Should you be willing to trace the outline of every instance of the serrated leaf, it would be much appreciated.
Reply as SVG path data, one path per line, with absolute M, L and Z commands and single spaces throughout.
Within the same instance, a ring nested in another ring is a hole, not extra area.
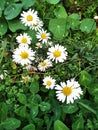
M 96 31 L 96 24 L 94 20 L 89 18 L 85 18 L 87 19 L 83 19 L 80 26 L 80 30 L 83 32 L 90 33 L 94 31 L 95 29 Z
M 68 105 L 63 106 L 63 110 L 65 114 L 66 113 L 70 114 L 74 113 L 78 110 L 78 106 L 75 104 L 68 104 L 70 105 L 66 104 Z
M 45 0 L 49 3 L 52 4 L 56 4 L 60 2 L 60 0 Z
M 18 30 L 26 30 L 28 28 L 22 24 L 19 20 L 12 20 L 8 21 L 8 23 L 9 28 L 12 32 L 16 32 Z
M 35 125 L 34 124 L 30 124 L 28 125 L 21 129 L 24 130 L 35 130 Z
M 50 110 L 50 104 L 47 102 L 42 102 L 41 101 L 40 106 L 41 111 L 44 111 L 42 112 Z
M 56 120 L 54 123 L 54 130 L 70 130 L 64 123 L 59 120 Z
M 67 13 L 65 9 L 62 5 L 59 5 L 54 11 L 55 16 L 58 18 L 66 18 L 67 17 Z
M 80 84 L 84 86 L 89 86 L 89 85 L 92 81 L 91 75 L 86 71 L 84 70 L 82 71 L 81 72 L 80 77 L 79 81 L 80 79 Z
M 2 35 L 6 34 L 8 26 L 7 25 L 6 21 L 1 19 L 0 20 L 0 35 Z
M 27 9 L 33 5 L 35 5 L 33 4 L 37 1 L 35 0 L 21 0 L 22 2 L 23 8 L 26 9 Z
M 16 18 L 20 13 L 22 9 L 22 4 L 11 4 L 8 6 L 7 7 L 4 11 L 5 18 L 8 20 L 10 20 Z
M 30 87 L 30 92 L 33 93 L 33 94 L 38 92 L 39 90 L 39 84 L 37 80 L 33 79 L 31 84 Z
M 21 122 L 19 122 L 21 121 L 15 118 L 8 118 L 7 121 L 6 119 L 4 123 L 3 121 L 3 128 L 7 130 L 12 130 L 20 127 Z
M 49 23 L 49 30 L 53 33 L 54 37 L 59 38 L 57 39 L 62 39 L 64 36 L 68 34 L 67 28 L 66 25 L 66 19 L 51 19 Z
M 19 93 L 18 96 L 18 101 L 23 104 L 26 104 L 27 102 L 26 95 L 24 94 Z

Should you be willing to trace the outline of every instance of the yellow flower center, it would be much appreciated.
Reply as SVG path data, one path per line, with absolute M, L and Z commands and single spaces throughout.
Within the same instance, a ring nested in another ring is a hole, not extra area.
M 61 56 L 61 51 L 57 50 L 56 49 L 53 53 L 54 57 L 56 57 L 56 58 Z
M 47 81 L 46 84 L 48 86 L 50 86 L 52 84 L 51 81 Z
M 44 61 L 41 63 L 42 66 L 46 66 L 47 63 Z
M 45 33 L 43 33 L 42 35 L 41 33 L 41 37 L 42 39 L 46 39 L 46 37 L 47 37 Z
M 21 54 L 20 55 L 22 59 L 27 59 L 29 55 L 27 52 L 21 52 Z
M 62 91 L 62 92 L 65 96 L 69 96 L 72 92 L 72 89 L 69 87 L 64 87 Z
M 21 41 L 24 45 L 25 44 L 27 43 L 27 38 L 23 37 Z
M 27 17 L 27 21 L 32 21 L 33 19 L 32 15 L 28 15 Z

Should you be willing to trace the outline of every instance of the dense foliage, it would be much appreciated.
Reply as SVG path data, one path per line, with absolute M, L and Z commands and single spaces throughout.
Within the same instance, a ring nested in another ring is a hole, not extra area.
M 0 130 L 64 130 L 98 130 L 98 28 L 97 30 L 98 19 L 94 19 L 94 16 L 97 16 L 98 6 L 98 0 L 92 1 L 94 0 L 75 0 L 77 1 L 71 0 L 0 0 L 0 54 L 1 52 L 0 65 L 1 69 L 0 70 Z M 55 79 L 57 84 L 60 84 L 60 82 L 65 82 L 73 78 L 78 81 L 83 92 L 83 94 L 81 94 L 79 99 L 77 99 L 72 103 L 61 102 L 57 99 L 56 94 L 54 89 L 47 89 L 43 83 L 43 79 L 47 76 L 51 76 Z M 32 38 L 30 47 L 37 52 L 34 61 L 32 61 L 33 66 L 31 71 L 26 70 L 24 66 L 13 61 L 13 52 L 18 46 L 16 41 L 16 37 L 24 33 L 26 33 Z M 36 47 L 36 45 L 39 41 L 36 35 L 36 31 L 31 29 L 27 26 L 21 22 L 21 15 L 23 11 L 28 11 L 29 9 L 37 11 L 40 19 L 43 23 L 43 28 L 50 33 L 52 45 L 48 44 L 42 44 L 42 47 Z M 48 48 L 58 44 L 66 48 L 68 54 L 66 59 L 64 62 L 58 63 L 53 62 L 53 66 L 48 68 L 44 71 L 40 71 L 40 69 L 38 69 L 38 65 L 41 59 L 45 59 L 47 54 Z

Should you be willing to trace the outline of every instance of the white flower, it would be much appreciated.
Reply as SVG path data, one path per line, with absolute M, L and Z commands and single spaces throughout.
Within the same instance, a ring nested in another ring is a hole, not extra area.
M 37 49 L 42 48 L 42 47 L 41 43 L 37 42 L 39 43 L 36 43 L 36 47 Z
M 97 20 L 98 20 L 98 16 L 94 16 L 94 19 Z
M 81 94 L 83 94 L 83 92 L 80 87 L 80 84 L 76 81 L 73 79 L 69 80 L 68 79 L 67 83 L 63 82 L 60 83 L 60 85 L 56 85 L 55 89 L 57 90 L 56 93 L 57 99 L 62 102 L 62 103 L 66 101 L 67 104 L 72 103 L 74 103 L 74 100 L 79 99 Z
M 47 59 L 45 60 L 40 63 L 39 62 L 38 68 L 40 71 L 44 71 L 48 68 L 52 66 L 52 64 L 50 60 Z
M 42 42 L 43 43 L 47 43 L 50 38 L 51 40 L 50 35 L 51 34 L 46 32 L 48 31 L 42 29 L 43 30 L 39 30 L 36 35 L 36 36 L 40 42 L 41 40 Z
M 22 22 L 25 26 L 29 26 L 33 23 L 35 23 L 38 19 L 37 11 L 35 11 L 30 9 L 27 11 L 23 11 L 22 15 L 21 13 L 21 18 L 20 18 Z
M 43 81 L 43 85 L 45 85 L 47 89 L 53 89 L 55 85 L 55 79 L 51 78 L 53 77 L 48 76 L 44 78 Z
M 62 46 L 58 44 L 49 48 L 47 54 L 49 59 L 56 62 L 56 63 L 59 62 L 64 62 L 65 59 L 66 61 L 67 53 L 66 48 L 65 48 Z
M 1 80 L 5 79 L 5 78 L 7 75 L 7 70 L 3 70 L 3 72 L 4 73 L 0 74 L 0 78 Z
M 30 81 L 30 78 L 27 74 L 27 76 L 22 76 L 22 81 L 20 81 L 26 83 L 29 79 Z
M 26 66 L 26 70 L 29 72 L 31 72 L 34 71 L 32 72 L 37 71 L 37 68 L 29 64 L 29 65 Z
M 25 34 L 20 34 L 20 35 L 16 37 L 17 42 L 21 45 L 25 46 L 26 45 L 31 44 L 31 40 L 32 40 L 30 36 L 29 37 L 27 33 L 23 33 Z
M 32 50 L 30 50 L 32 49 L 27 47 L 29 46 L 19 46 L 19 48 L 16 48 L 13 53 L 12 58 L 13 56 L 13 61 L 22 65 L 22 66 L 25 65 L 31 64 L 31 61 L 35 59 L 34 56 L 35 56 L 35 52 Z
M 37 31 L 41 29 L 43 25 L 43 22 L 42 21 L 38 19 L 35 23 L 34 21 L 30 26 L 30 29 Z

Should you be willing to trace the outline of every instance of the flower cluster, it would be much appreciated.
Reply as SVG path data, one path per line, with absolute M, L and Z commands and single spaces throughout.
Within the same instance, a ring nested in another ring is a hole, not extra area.
M 34 68 L 36 72 L 38 70 L 42 72 L 45 72 L 49 69 L 47 68 L 53 67 L 54 64 L 65 62 L 65 61 L 67 58 L 68 54 L 67 50 L 64 46 L 57 44 L 54 45 L 52 41 L 51 40 L 51 36 L 49 32 L 43 28 L 43 23 L 38 16 L 38 12 L 34 10 L 29 9 L 28 11 L 23 11 L 20 18 L 21 22 L 31 30 L 35 31 L 36 39 L 37 39 L 37 43 L 35 43 L 35 48 L 32 49 L 32 42 L 33 38 L 26 33 L 20 34 L 20 35 L 16 37 L 16 41 L 19 45 L 13 52 L 12 58 L 13 56 L 13 61 L 21 65 L 27 69 L 27 71 L 32 71 L 33 69 L 31 68 Z M 75 99 L 76 99 L 80 98 L 80 94 L 82 94 L 82 91 L 78 82 L 77 82 L 73 79 L 69 80 L 65 83 L 66 82 L 61 82 L 60 85 L 56 85 L 56 80 L 54 79 L 50 76 L 46 76 L 43 80 L 43 85 L 45 85 L 47 89 L 51 89 L 55 88 L 56 92 L 56 95 L 58 100 L 63 102 L 66 100 L 67 103 L 73 103 Z M 44 46 L 44 56 L 40 54 L 39 56 L 39 50 L 41 50 Z M 24 82 L 26 82 L 28 80 L 28 76 L 24 77 L 23 78 Z M 32 67 L 35 66 L 37 67 Z M 46 52 L 45 50 L 46 48 Z

